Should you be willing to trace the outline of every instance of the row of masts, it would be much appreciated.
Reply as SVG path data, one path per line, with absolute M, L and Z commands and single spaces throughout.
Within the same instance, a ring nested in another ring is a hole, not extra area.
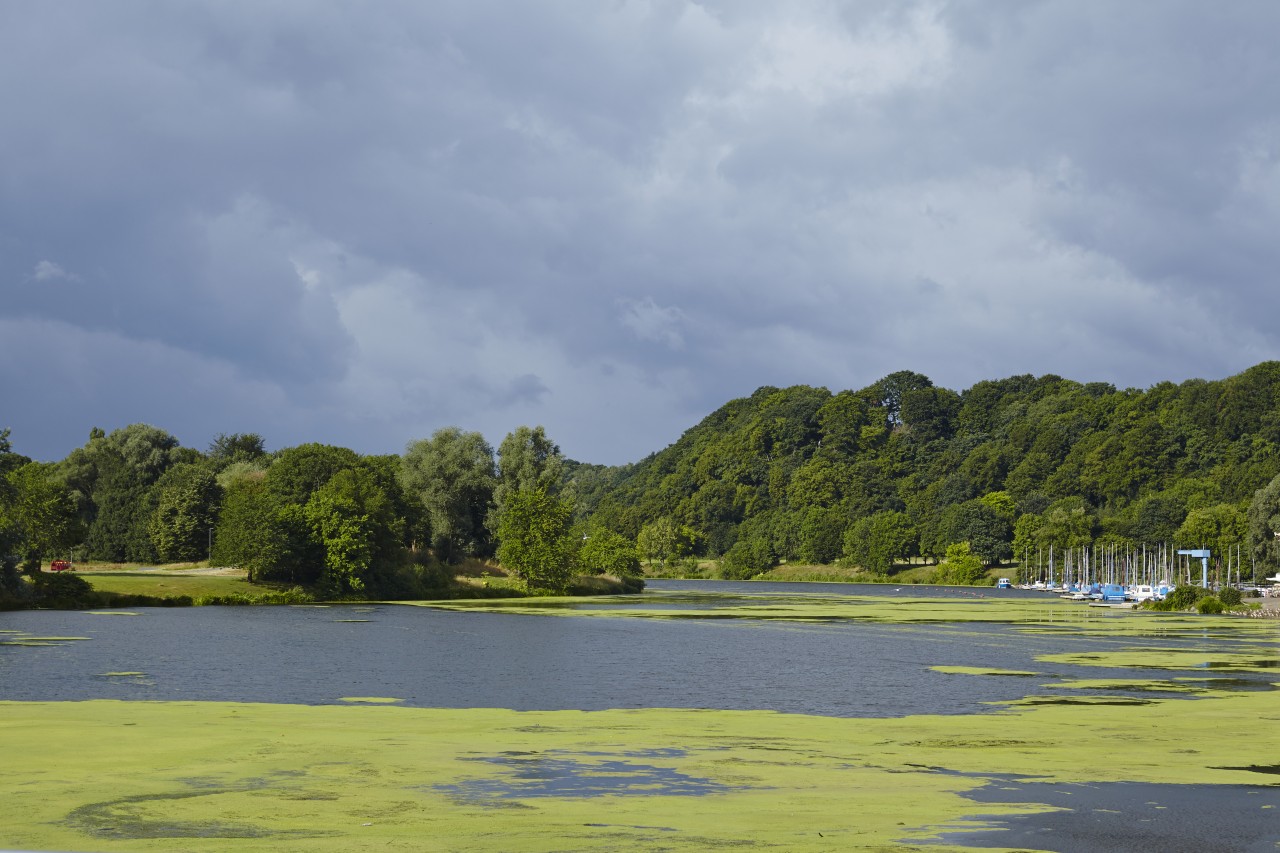
M 1018 572 L 1018 582 L 1024 584 L 1040 583 L 1050 587 L 1084 586 L 1096 583 L 1119 584 L 1123 586 L 1202 583 L 1200 560 L 1184 555 L 1180 558 L 1176 546 L 1162 544 L 1155 546 L 1123 546 L 1113 543 L 1055 550 L 1054 546 L 1038 548 L 1033 566 L 1029 547 Z M 1221 557 L 1215 562 L 1212 574 L 1215 583 L 1240 583 L 1242 579 L 1242 545 L 1237 544 L 1228 548 L 1224 565 Z

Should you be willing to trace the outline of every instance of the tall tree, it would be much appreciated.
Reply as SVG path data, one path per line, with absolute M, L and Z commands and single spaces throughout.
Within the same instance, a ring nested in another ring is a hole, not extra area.
M 54 473 L 55 466 L 47 463 L 29 462 L 0 477 L 0 491 L 8 491 L 9 511 L 6 521 L 4 508 L 0 508 L 0 526 L 9 526 L 14 538 L 3 552 L 18 551 L 29 569 L 37 569 L 43 557 L 65 555 L 81 539 L 83 533 L 72 492 Z
M 1255 493 L 1247 511 L 1247 521 L 1249 542 L 1255 564 L 1261 573 L 1270 572 L 1280 573 L 1280 476 L 1276 476 L 1264 487 Z
M 571 578 L 577 543 L 571 532 L 572 506 L 542 489 L 527 489 L 509 493 L 506 497 L 498 532 L 499 544 L 497 555 L 502 566 L 524 581 L 530 590 L 554 593 L 564 593 Z
M 420 502 L 428 516 L 431 544 L 437 557 L 446 562 L 456 562 L 464 557 L 491 554 L 490 537 L 485 522 L 493 506 L 493 496 L 497 480 L 493 449 L 479 432 L 464 432 L 456 427 L 447 427 L 434 433 L 431 438 L 410 443 L 402 459 L 400 477 L 405 490 Z
M 332 592 L 340 595 L 372 589 L 399 562 L 400 536 L 393 501 L 370 469 L 363 466 L 339 471 L 311 496 L 305 508 L 305 514 L 325 552 L 325 568 L 321 581 Z
M 197 560 L 211 555 L 211 540 L 217 509 L 222 497 L 222 492 L 212 472 L 202 465 L 192 464 L 179 464 L 166 471 L 156 483 L 156 508 L 148 522 L 148 531 L 159 558 L 168 562 Z

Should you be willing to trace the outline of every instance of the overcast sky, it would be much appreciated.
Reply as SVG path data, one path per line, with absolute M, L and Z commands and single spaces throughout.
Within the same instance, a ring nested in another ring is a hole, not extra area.
M 385 454 L 449 424 L 483 432 L 495 445 L 516 426 L 542 424 L 572 459 L 627 463 L 664 447 L 717 406 L 766 384 L 861 388 L 890 372 L 911 368 L 950 388 L 1027 372 L 1128 386 L 1227 376 L 1280 354 L 1280 2 L 1028 0 L 1024 2 L 822 2 L 806 0 L 549 0 L 537 3 L 293 0 L 202 3 L 0 1 L 0 427 L 12 426 L 15 451 L 55 460 L 86 441 L 90 428 L 148 422 L 203 450 L 217 433 L 260 432 L 272 450 L 314 440 Z

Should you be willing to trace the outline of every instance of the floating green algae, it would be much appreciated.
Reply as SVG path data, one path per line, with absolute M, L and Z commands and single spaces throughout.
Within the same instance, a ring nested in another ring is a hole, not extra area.
M 89 615 L 120 616 L 139 616 L 139 613 L 127 611 L 84 611 Z
M 1280 660 L 1275 649 L 1260 648 L 1240 651 L 1225 651 L 1169 648 L 1143 649 L 1122 649 L 1099 652 L 1074 652 L 1037 655 L 1035 659 L 1041 662 L 1115 668 L 1133 668 L 1171 670 L 1184 670 L 1205 669 L 1229 672 L 1270 672 L 1280 668 Z
M 852 620 L 893 624 L 932 623 L 1016 623 L 1034 625 L 1075 624 L 1082 621 L 1110 619 L 1055 599 L 939 598 L 823 594 L 782 596 L 762 594 L 754 597 L 762 603 L 752 603 L 753 596 L 737 594 L 647 594 L 641 598 L 621 596 L 583 603 L 581 599 L 504 599 L 445 602 L 414 602 L 418 606 L 461 611 L 491 610 L 511 614 L 594 618 L 707 619 L 769 620 L 799 622 L 826 622 Z
M 135 671 L 116 671 L 103 673 L 100 676 L 107 677 L 140 677 L 145 676 L 145 672 Z
M 1079 690 L 1094 690 L 1142 692 L 1203 693 L 1217 685 L 1188 683 L 1184 680 L 1116 679 L 1076 679 L 1045 685 L 1054 689 Z
M 1029 671 L 963 666 L 938 665 L 929 667 L 932 671 L 947 674 L 956 674 L 990 676 L 1023 677 L 1040 677 L 1042 673 Z
M 400 703 L 404 701 L 403 699 L 390 697 L 340 697 L 338 701 L 349 703 L 376 704 L 391 704 Z
M 77 641 L 84 641 L 92 639 L 88 637 L 66 636 L 32 636 L 19 634 L 17 639 L 7 640 L 0 640 L 0 646 L 55 646 Z
M 1154 698 L 1141 705 L 1029 705 L 987 715 L 844 719 L 754 711 L 642 710 L 520 712 L 498 709 L 426 709 L 355 704 L 319 706 L 94 701 L 58 703 L 0 702 L 0 748 L 6 756 L 0 799 L 22 822 L 1 823 L 4 846 L 32 849 L 158 850 L 180 846 L 193 851 L 420 849 L 425 838 L 435 850 L 692 850 L 736 846 L 781 850 L 910 849 L 944 832 L 987 828 L 996 817 L 1044 810 L 1033 804 L 973 802 L 962 795 L 997 777 L 1024 776 L 1028 781 L 1262 784 L 1257 757 L 1280 754 L 1280 706 L 1265 692 L 1214 692 L 1202 699 Z M 1205 740 L 1204 731 L 1247 731 L 1250 738 Z M 1080 744 L 1106 743 L 1106 761 Z M 1158 743 L 1133 732 L 1160 732 Z

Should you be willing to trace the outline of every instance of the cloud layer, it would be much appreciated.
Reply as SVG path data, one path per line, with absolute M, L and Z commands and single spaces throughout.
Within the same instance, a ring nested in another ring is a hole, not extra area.
M 1273 49 L 1280 8 L 1267 3 L 953 2 L 558 2 L 545 4 L 288 2 L 191 4 L 78 2 L 4 5 L 0 18 L 0 399 L 18 451 L 56 459 L 84 441 L 90 429 L 148 420 L 200 448 L 218 432 L 259 431 L 273 448 L 316 439 L 386 453 L 449 424 L 483 431 L 494 443 L 516 425 L 542 423 L 572 458 L 620 464 L 661 448 L 708 411 L 765 383 L 857 388 L 904 367 L 958 390 L 978 380 L 1032 371 L 1142 387 L 1163 379 L 1220 378 L 1277 355 L 1280 251 L 1280 56 Z

